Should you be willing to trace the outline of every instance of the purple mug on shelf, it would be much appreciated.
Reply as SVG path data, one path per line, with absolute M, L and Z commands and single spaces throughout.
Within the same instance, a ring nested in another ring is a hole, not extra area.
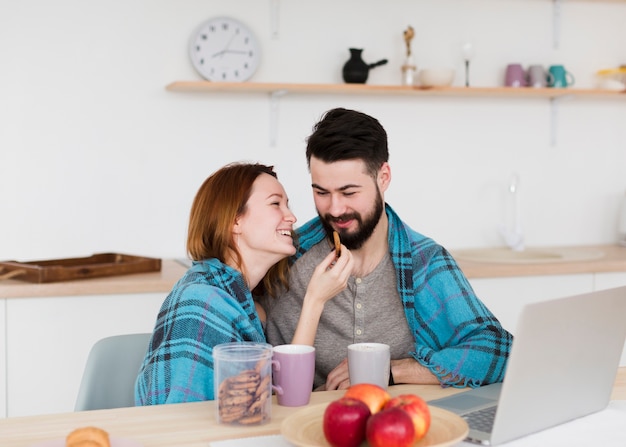
M 524 87 L 528 85 L 526 72 L 521 64 L 514 63 L 507 65 L 505 73 L 505 86 L 510 87 Z

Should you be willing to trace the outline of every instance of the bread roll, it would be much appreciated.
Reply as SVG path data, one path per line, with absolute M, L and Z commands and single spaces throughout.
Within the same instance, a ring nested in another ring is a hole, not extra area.
M 83 427 L 75 430 L 68 435 L 66 439 L 66 447 L 110 447 L 109 435 L 105 430 L 95 427 Z

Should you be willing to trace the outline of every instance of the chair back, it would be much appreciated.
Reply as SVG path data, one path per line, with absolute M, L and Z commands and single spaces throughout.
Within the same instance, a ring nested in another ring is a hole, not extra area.
M 138 334 L 129 334 L 107 337 L 96 342 L 89 353 L 79 390 L 75 406 L 75 411 L 81 411 L 127 407 L 134 406 L 134 385 L 141 365 L 146 354 L 151 333 L 140 333 Z

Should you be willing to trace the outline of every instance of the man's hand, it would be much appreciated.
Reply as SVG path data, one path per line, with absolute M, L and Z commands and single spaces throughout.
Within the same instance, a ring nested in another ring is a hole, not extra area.
M 325 389 L 326 391 L 340 389 L 347 389 L 350 385 L 349 373 L 348 368 L 348 360 L 346 357 L 340 364 L 331 371 L 328 375 Z
M 394 360 L 391 363 L 391 368 L 395 384 L 438 384 L 440 383 L 437 377 L 427 368 L 423 366 L 414 359 L 412 358 L 406 358 L 402 359 Z
M 412 358 L 405 358 L 391 361 L 391 370 L 396 384 L 440 384 L 439 380 L 432 372 Z M 324 390 L 347 389 L 350 385 L 347 357 L 335 368 L 328 374 Z

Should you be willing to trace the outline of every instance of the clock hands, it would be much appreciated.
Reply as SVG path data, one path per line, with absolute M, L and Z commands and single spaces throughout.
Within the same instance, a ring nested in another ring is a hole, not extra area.
M 228 49 L 235 38 L 239 33 L 239 32 L 238 28 L 235 33 L 231 35 L 229 40 L 224 49 L 214 54 L 212 57 L 222 56 L 226 53 L 232 52 L 233 51 Z
M 218 52 L 212 55 L 213 58 L 220 56 L 222 56 L 227 53 L 244 54 L 246 54 L 250 52 L 246 50 L 231 50 L 225 49 L 223 50 Z

